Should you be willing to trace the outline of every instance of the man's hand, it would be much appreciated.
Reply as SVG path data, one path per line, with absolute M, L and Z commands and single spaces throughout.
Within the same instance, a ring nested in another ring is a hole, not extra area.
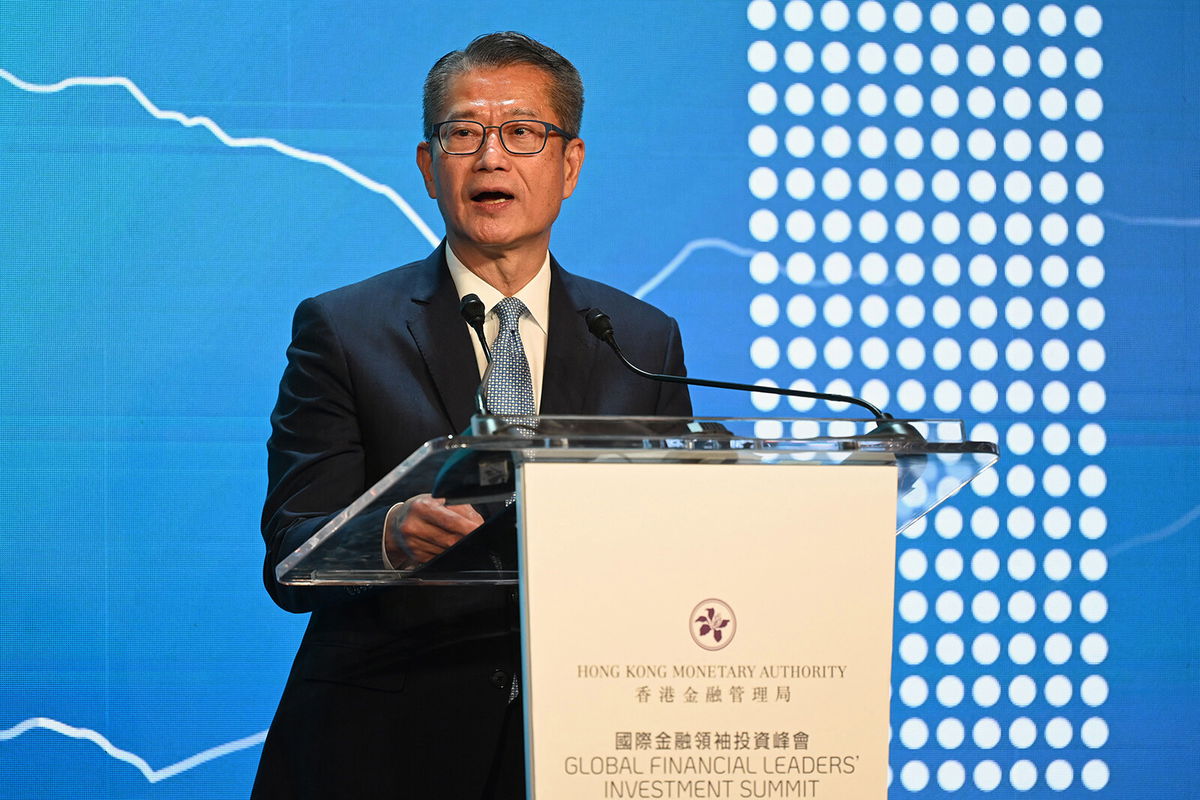
M 445 500 L 422 494 L 411 498 L 388 514 L 385 530 L 385 546 L 388 560 L 397 567 L 406 564 L 427 562 L 476 529 L 484 520 L 471 505 L 446 505 Z

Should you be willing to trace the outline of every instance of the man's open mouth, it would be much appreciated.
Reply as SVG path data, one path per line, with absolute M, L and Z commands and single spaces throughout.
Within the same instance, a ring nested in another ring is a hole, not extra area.
M 499 203 L 504 201 L 513 199 L 512 195 L 504 192 L 496 191 L 485 191 L 472 195 L 472 201 L 482 203 Z

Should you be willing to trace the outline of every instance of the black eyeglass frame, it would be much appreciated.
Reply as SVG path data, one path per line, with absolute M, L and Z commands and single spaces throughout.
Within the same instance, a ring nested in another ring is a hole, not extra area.
M 505 151 L 514 156 L 536 155 L 544 151 L 546 145 L 550 138 L 550 133 L 558 133 L 566 142 L 579 137 L 554 124 L 542 120 L 530 119 L 520 119 L 508 120 L 498 125 L 485 125 L 475 120 L 451 119 L 434 124 L 430 143 L 436 140 L 444 154 L 453 156 L 465 155 L 472 155 L 479 152 L 487 141 L 488 131 L 493 129 L 497 130 L 498 139 Z M 452 152 L 447 150 L 440 134 L 442 127 L 452 123 L 467 123 L 480 126 L 484 131 L 478 145 L 474 150 L 467 152 Z M 543 125 L 547 131 L 540 149 L 530 152 L 515 152 L 507 145 L 503 133 L 503 128 L 518 123 Z

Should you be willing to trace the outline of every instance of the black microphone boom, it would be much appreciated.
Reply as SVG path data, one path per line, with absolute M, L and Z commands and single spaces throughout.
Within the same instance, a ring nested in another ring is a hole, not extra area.
M 495 451 L 460 449 L 450 454 L 436 476 L 431 491 L 432 495 L 452 503 L 489 502 L 510 496 L 514 490 L 514 471 L 511 455 L 506 451 Z M 485 388 L 492 366 L 491 356 L 483 329 L 485 314 L 484 304 L 478 296 L 472 293 L 461 298 L 459 311 L 462 318 L 475 333 L 483 349 L 487 365 L 482 379 L 476 388 L 474 396 L 476 415 L 487 416 Z M 463 436 L 472 435 L 472 427 L 468 427 Z M 486 523 L 479 531 L 488 528 Z
M 699 386 L 753 392 L 758 392 L 857 405 L 865 409 L 878 420 L 883 421 L 891 419 L 890 415 L 886 414 L 867 401 L 850 396 L 777 387 L 762 386 L 651 373 L 636 366 L 627 358 L 617 343 L 611 319 L 598 308 L 590 308 L 585 313 L 585 320 L 589 330 L 594 336 L 607 344 L 627 368 L 644 377 L 655 380 Z
M 653 380 L 690 385 L 799 397 L 857 405 L 869 411 L 875 419 L 875 427 L 860 438 L 871 440 L 888 440 L 910 445 L 924 445 L 925 439 L 911 423 L 896 420 L 865 400 L 845 395 L 716 381 L 647 372 L 630 362 L 617 344 L 611 319 L 601 310 L 592 307 L 584 313 L 587 326 L 592 335 L 609 345 L 624 366 L 640 376 Z M 896 456 L 898 488 L 901 496 L 912 489 L 923 473 L 926 463 L 925 454 Z
M 475 333 L 484 353 L 486 362 L 490 363 L 491 359 L 489 349 L 483 329 L 483 324 L 486 312 L 483 302 L 476 294 L 471 293 L 461 297 L 460 308 L 460 315 L 468 325 Z
M 492 364 L 490 352 L 483 329 L 483 323 L 485 316 L 484 304 L 476 294 L 470 293 L 462 298 L 460 304 L 460 315 L 468 325 L 474 331 L 483 351 L 487 365 L 485 369 L 484 375 L 475 392 L 475 402 L 476 412 L 482 416 L 488 414 L 484 394 L 485 388 Z

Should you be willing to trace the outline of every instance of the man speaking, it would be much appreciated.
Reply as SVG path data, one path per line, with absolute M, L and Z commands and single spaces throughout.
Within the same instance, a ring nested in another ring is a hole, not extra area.
M 583 313 L 600 306 L 623 333 L 631 359 L 658 372 L 684 374 L 678 325 L 655 308 L 603 284 L 571 275 L 549 253 L 551 227 L 578 182 L 586 151 L 580 132 L 584 90 L 576 68 L 557 52 L 519 33 L 484 35 L 435 63 L 424 85 L 424 136 L 415 153 L 429 196 L 436 199 L 447 231 L 444 242 L 425 259 L 308 300 L 298 306 L 268 446 L 269 484 L 263 519 L 265 583 L 276 603 L 292 612 L 313 612 L 264 747 L 253 791 L 254 798 L 521 798 L 525 797 L 518 612 L 515 592 L 503 587 L 401 587 L 368 591 L 283 587 L 274 578 L 275 565 L 425 441 L 466 429 L 485 362 L 483 351 L 459 313 L 460 297 L 476 293 L 487 310 L 484 327 L 497 363 L 487 394 L 508 413 L 646 415 L 689 415 L 690 402 L 684 388 L 631 376 L 588 332 Z M 380 535 L 380 564 L 401 569 L 427 561 L 485 521 L 472 506 L 450 506 L 423 494 L 393 508 Z

